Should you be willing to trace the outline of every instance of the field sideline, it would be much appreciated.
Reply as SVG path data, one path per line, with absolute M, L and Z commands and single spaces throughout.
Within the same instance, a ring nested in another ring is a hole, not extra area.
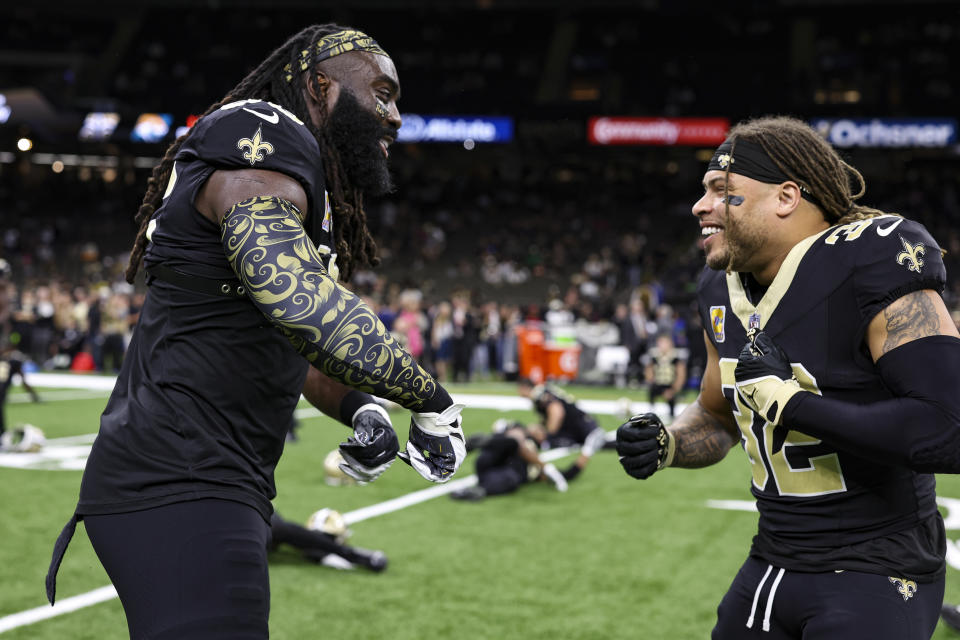
M 749 511 L 749 470 L 742 451 L 734 451 L 720 464 L 699 471 L 670 470 L 642 483 L 625 476 L 611 451 L 600 451 L 565 495 L 540 484 L 523 488 L 515 495 L 462 504 L 440 494 L 416 503 L 424 490 L 442 493 L 449 485 L 431 486 L 400 462 L 372 486 L 331 488 L 323 483 L 322 460 L 349 432 L 302 403 L 300 441 L 289 444 L 277 472 L 277 508 L 287 518 L 302 522 L 319 507 L 331 507 L 351 516 L 354 545 L 385 550 L 391 564 L 385 573 L 343 572 L 307 563 L 289 549 L 271 555 L 272 638 L 329 638 L 413 639 L 435 636 L 469 640 L 491 638 L 708 638 L 718 602 L 743 559 L 756 526 L 756 514 Z M 49 619 L 5 630 L 3 620 L 44 605 L 43 580 L 54 539 L 76 501 L 83 455 L 75 453 L 64 471 L 51 464 L 8 466 L 0 458 L 0 537 L 0 563 L 5 568 L 0 587 L 0 638 L 6 639 L 127 638 L 120 601 L 114 598 Z M 82 452 L 95 430 L 112 381 L 105 377 L 44 378 L 35 374 L 28 379 L 39 388 L 45 402 L 31 405 L 21 393 L 12 394 L 7 407 L 7 424 L 28 422 L 41 427 L 49 439 L 76 438 L 70 445 Z M 486 431 L 499 416 L 531 421 L 534 415 L 509 383 L 450 386 L 455 399 L 467 401 L 465 431 Z M 62 600 L 109 586 L 81 525 L 61 568 L 57 597 Z M 607 430 L 619 425 L 616 399 L 628 394 L 639 411 L 644 392 L 570 386 Z M 951 565 L 960 566 L 955 539 L 960 537 L 960 477 L 940 476 L 939 492 L 949 534 Z M 960 602 L 960 570 L 949 568 L 946 595 L 948 602 Z M 475 454 L 470 455 L 455 482 L 470 482 Z M 391 414 L 403 440 L 406 429 L 404 411 Z M 934 638 L 958 637 L 941 625 Z M 561 468 L 573 460 L 569 453 L 556 462 Z

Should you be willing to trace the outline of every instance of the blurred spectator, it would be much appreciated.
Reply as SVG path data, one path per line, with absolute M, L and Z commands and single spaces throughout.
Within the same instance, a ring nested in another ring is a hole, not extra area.
M 502 352 L 502 323 L 501 312 L 496 302 L 490 301 L 482 305 L 479 311 L 478 320 L 480 326 L 479 343 L 475 353 L 476 371 L 479 374 L 498 377 L 502 366 L 501 356 Z
M 454 331 L 452 306 L 449 302 L 443 301 L 438 304 L 432 321 L 431 334 L 431 344 L 433 351 L 433 359 L 437 380 L 441 382 L 447 382 L 453 355 L 453 341 Z
M 421 309 L 422 294 L 419 290 L 407 289 L 400 294 L 400 311 L 395 319 L 392 333 L 395 337 L 410 353 L 414 358 L 419 360 L 424 351 L 424 332 L 429 322 Z
M 475 317 L 471 311 L 469 294 L 462 292 L 454 295 L 452 301 L 453 308 L 452 317 L 453 330 L 452 351 L 453 380 L 459 382 L 469 382 L 471 378 L 471 360 L 478 335 L 478 329 Z
M 103 337 L 103 348 L 102 352 L 103 362 L 100 367 L 103 370 L 107 370 L 117 373 L 121 367 L 127 342 L 129 305 L 129 299 L 125 294 L 107 293 L 102 325 Z

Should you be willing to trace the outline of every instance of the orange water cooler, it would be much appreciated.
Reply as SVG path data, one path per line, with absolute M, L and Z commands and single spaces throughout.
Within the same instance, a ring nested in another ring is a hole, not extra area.
M 520 377 L 529 379 L 536 384 L 542 383 L 545 379 L 544 358 L 544 333 L 537 323 L 526 323 L 515 328 L 517 337 L 518 355 L 518 372 Z
M 553 344 L 548 344 L 543 348 L 545 374 L 547 379 L 570 381 L 575 380 L 578 374 L 580 353 L 581 349 L 579 345 Z
M 516 327 L 519 377 L 531 379 L 536 385 L 548 380 L 570 381 L 577 378 L 579 367 L 579 359 L 581 348 L 575 341 L 567 339 L 552 340 L 547 338 L 542 323 L 529 322 Z

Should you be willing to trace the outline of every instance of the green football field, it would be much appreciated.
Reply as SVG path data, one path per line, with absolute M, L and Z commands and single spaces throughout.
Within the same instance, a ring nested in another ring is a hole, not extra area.
M 545 484 L 528 485 L 514 495 L 465 504 L 443 495 L 354 522 L 352 545 L 383 550 L 391 562 L 384 573 L 340 571 L 302 561 L 294 550 L 281 550 L 271 554 L 271 633 L 274 638 L 398 639 L 451 638 L 459 640 L 502 639 L 708 638 L 718 603 L 746 555 L 758 516 L 751 511 L 710 508 L 708 500 L 750 501 L 750 472 L 742 450 L 736 448 L 723 463 L 703 470 L 667 470 L 642 483 L 624 474 L 613 451 L 600 451 L 564 495 Z M 76 503 L 81 471 L 0 466 L 0 568 L 0 639 L 116 639 L 128 637 L 122 610 L 116 597 L 28 624 L 45 603 L 44 578 L 54 540 Z M 346 514 L 433 487 L 399 461 L 376 484 L 335 488 L 324 484 L 323 459 L 349 431 L 303 406 L 299 441 L 288 445 L 277 472 L 277 508 L 287 519 L 303 522 L 315 510 L 328 506 Z M 16 392 L 7 407 L 7 424 L 30 423 L 41 427 L 63 457 L 37 467 L 80 466 L 86 435 L 95 433 L 107 392 L 40 389 L 45 401 L 37 406 Z M 57 601 L 66 602 L 109 585 L 81 525 L 60 570 Z M 960 478 L 945 475 L 938 480 L 951 542 L 960 536 Z M 499 416 L 532 421 L 532 411 L 469 408 L 464 412 L 466 432 L 486 431 Z M 453 394 L 503 395 L 505 407 L 517 401 L 512 385 L 452 386 Z M 580 399 L 612 400 L 624 394 L 616 389 L 570 388 Z M 948 568 L 946 599 L 960 603 L 960 570 Z M 407 426 L 404 411 L 391 414 L 404 442 Z M 597 416 L 604 427 L 613 430 L 621 420 L 610 414 Z M 469 455 L 457 478 L 472 475 L 475 454 Z M 958 637 L 941 625 L 934 638 Z M 556 462 L 561 469 L 574 459 L 572 454 Z M 959 506 L 949 514 L 950 498 Z

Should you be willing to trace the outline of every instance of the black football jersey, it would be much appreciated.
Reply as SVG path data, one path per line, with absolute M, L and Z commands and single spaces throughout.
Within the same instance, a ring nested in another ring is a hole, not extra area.
M 561 389 L 552 385 L 545 385 L 535 386 L 531 393 L 531 398 L 535 411 L 545 420 L 547 413 L 547 407 L 554 402 L 560 402 L 564 408 L 564 418 L 559 430 L 553 434 L 549 436 L 548 440 L 552 446 L 559 446 L 568 445 L 572 443 L 583 444 L 587 436 L 598 426 L 594 419 L 576 406 L 575 399 Z
M 12 352 L 7 356 L 0 359 L 0 400 L 5 399 L 8 391 L 13 382 L 14 377 L 18 375 L 22 375 L 25 356 L 17 352 Z
M 152 281 L 113 393 L 102 416 L 100 429 L 83 477 L 78 513 L 91 514 L 129 511 L 203 497 L 219 497 L 249 503 L 269 519 L 275 494 L 274 474 L 290 420 L 301 394 L 308 364 L 249 299 L 212 296 L 179 288 L 158 278 Z M 317 243 L 332 245 L 330 210 L 324 186 L 322 161 L 317 142 L 304 124 L 282 107 L 264 101 L 249 100 L 232 103 L 200 119 L 179 151 L 161 206 L 150 223 L 145 265 L 162 264 L 187 274 L 211 278 L 234 278 L 225 255 L 218 226 L 199 213 L 193 204 L 199 189 L 216 169 L 254 168 L 282 172 L 300 181 L 310 200 L 306 221 L 319 221 Z
M 23 373 L 23 367 L 25 356 L 18 352 L 12 352 L 4 358 L 0 358 L 0 434 L 5 430 L 5 412 L 4 407 L 8 391 L 12 385 L 14 377 Z
M 329 261 L 332 246 L 332 215 L 317 141 L 301 120 L 281 106 L 258 100 L 243 100 L 227 104 L 199 120 L 176 155 L 174 167 L 165 191 L 162 205 L 150 222 L 147 235 L 150 241 L 144 260 L 146 266 L 162 263 L 181 272 L 218 279 L 234 277 L 223 251 L 218 226 L 198 212 L 193 204 L 199 190 L 215 170 L 250 169 L 277 171 L 296 179 L 307 194 L 309 205 L 305 224 L 321 255 Z
M 922 225 L 897 216 L 887 215 L 832 227 L 801 242 L 790 251 L 774 280 L 758 300 L 752 301 L 743 276 L 705 269 L 698 287 L 699 310 L 707 335 L 719 352 L 722 387 L 741 431 L 742 444 L 753 472 L 752 490 L 760 513 L 758 534 L 752 552 L 776 566 L 811 571 L 846 569 L 929 578 L 942 571 L 942 524 L 938 527 L 934 476 L 872 462 L 849 451 L 839 451 L 808 435 L 772 425 L 753 412 L 735 391 L 734 370 L 749 327 L 754 326 L 767 332 L 789 355 L 796 378 L 805 390 L 851 403 L 872 403 L 892 397 L 881 381 L 865 343 L 867 327 L 876 314 L 898 297 L 924 288 L 942 292 L 947 278 L 939 247 Z

